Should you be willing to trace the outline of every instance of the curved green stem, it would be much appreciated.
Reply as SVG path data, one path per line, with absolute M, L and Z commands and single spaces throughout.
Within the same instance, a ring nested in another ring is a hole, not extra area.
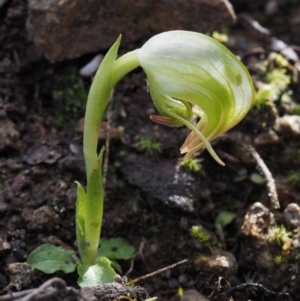
M 133 70 L 140 66 L 140 63 L 138 57 L 138 49 L 135 50 L 127 53 L 116 60 L 113 67 L 112 88 L 126 75 Z
M 97 161 L 98 133 L 103 114 L 108 104 L 110 96 L 111 90 L 116 84 L 120 80 L 128 73 L 139 66 L 139 62 L 137 52 L 137 50 L 127 53 L 116 61 L 115 61 L 121 37 L 120 37 L 111 48 L 103 60 L 96 74 L 90 89 L 88 97 L 85 116 L 83 146 L 86 168 L 87 184 L 88 182 L 93 170 L 97 169 Z
M 102 221 L 104 197 L 102 173 L 102 160 L 104 147 L 98 156 L 98 136 L 100 124 L 102 120 L 103 114 L 108 104 L 112 88 L 128 73 L 139 66 L 137 50 L 126 54 L 116 61 L 117 53 L 121 38 L 121 35 L 107 53 L 98 69 L 90 89 L 87 102 L 84 127 L 83 148 L 86 167 L 87 189 L 86 195 L 83 189 L 79 189 L 77 205 L 78 206 L 76 223 L 77 233 L 77 240 L 80 246 L 80 250 L 82 262 L 88 266 L 95 265 L 100 237 Z

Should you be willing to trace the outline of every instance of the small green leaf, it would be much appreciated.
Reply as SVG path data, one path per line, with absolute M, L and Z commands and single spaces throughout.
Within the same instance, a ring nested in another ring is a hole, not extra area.
M 266 181 L 265 180 L 262 176 L 257 173 L 252 173 L 250 177 L 250 179 L 253 183 L 258 184 L 262 184 Z
M 111 262 L 108 258 L 104 257 L 100 257 L 102 258 L 99 258 L 96 264 L 92 266 L 88 266 L 83 264 L 84 263 L 80 263 L 78 267 L 78 271 L 79 277 L 77 282 L 80 287 L 82 287 L 95 286 L 100 284 L 105 283 L 113 282 L 116 273 L 112 267 L 111 266 Z
M 232 221 L 236 216 L 236 214 L 232 212 L 222 212 L 217 216 L 216 220 L 216 224 L 222 225 L 220 226 L 223 228 L 227 225 L 232 222 Z
M 105 256 L 106 257 L 110 259 L 118 259 L 125 260 L 130 259 L 133 255 L 135 251 L 135 250 L 134 246 L 130 245 L 127 241 L 121 238 L 104 239 L 102 238 L 100 242 L 100 246 L 97 253 L 97 257 Z
M 72 257 L 76 252 L 69 250 L 49 244 L 43 244 L 33 251 L 29 256 L 27 260 L 28 264 L 34 269 L 40 270 L 46 274 L 50 274 L 59 271 L 66 273 L 70 273 L 74 272 L 76 268 L 76 264 L 72 258 Z

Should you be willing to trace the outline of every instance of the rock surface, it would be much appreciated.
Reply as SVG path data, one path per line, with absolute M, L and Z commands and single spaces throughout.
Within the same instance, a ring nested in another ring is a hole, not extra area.
M 129 183 L 138 187 L 144 192 L 148 194 L 153 198 L 158 200 L 168 206 L 180 208 L 181 210 L 193 212 L 194 208 L 194 201 L 198 200 L 201 191 L 198 185 L 196 185 L 196 179 L 190 174 L 184 172 L 176 162 L 168 160 L 157 160 L 153 158 L 145 158 L 144 156 L 133 154 L 127 156 L 122 165 L 122 170 L 124 177 Z
M 111 2 L 100 0 L 91 1 L 79 0 L 28 0 L 29 7 L 27 23 L 27 27 L 30 37 L 47 58 L 54 61 L 76 58 L 84 54 L 106 49 L 110 47 L 119 34 L 123 34 L 122 45 L 142 39 L 146 39 L 159 32 L 179 29 L 203 32 L 210 32 L 225 25 L 233 24 L 236 18 L 232 7 L 228 0 L 199 0 L 183 1 L 179 0 L 169 1 L 151 1 L 142 0 L 132 2 L 117 0 Z

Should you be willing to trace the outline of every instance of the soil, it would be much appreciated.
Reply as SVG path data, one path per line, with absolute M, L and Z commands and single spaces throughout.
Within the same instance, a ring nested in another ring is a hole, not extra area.
M 156 112 L 147 89 L 142 69 L 133 72 L 116 86 L 111 109 L 110 147 L 107 153 L 109 161 L 106 182 L 105 210 L 102 237 L 122 237 L 135 246 L 136 254 L 133 260 L 121 262 L 122 269 L 129 279 L 135 279 L 185 259 L 186 262 L 138 282 L 152 296 L 157 296 L 159 300 L 179 300 L 178 288 L 197 290 L 197 294 L 186 294 L 186 300 L 299 300 L 300 258 L 297 251 L 300 229 L 300 184 L 299 121 L 292 127 L 286 118 L 300 102 L 299 75 L 299 62 L 285 54 L 288 64 L 284 67 L 291 80 L 273 100 L 264 105 L 254 107 L 240 124 L 212 144 L 226 166 L 219 166 L 205 150 L 196 156 L 202 159 L 200 172 L 187 170 L 178 163 L 180 158 L 179 149 L 189 131 L 183 128 L 167 128 L 153 123 L 148 117 Z M 0 156 L 0 294 L 35 288 L 54 276 L 64 279 L 68 287 L 78 288 L 76 274 L 45 275 L 37 271 L 18 271 L 19 263 L 25 263 L 30 252 L 46 241 L 76 251 L 74 218 L 76 193 L 75 180 L 85 184 L 85 174 L 82 150 L 82 121 L 87 93 L 92 79 L 79 77 L 79 69 L 95 55 L 87 55 L 75 60 L 52 64 L 37 52 L 27 36 L 25 26 L 27 11 L 26 1 L 10 0 L 0 8 L 0 15 L 3 20 L 0 29 Z M 256 28 L 250 29 L 241 22 L 227 30 L 229 39 L 226 45 L 239 56 L 250 71 L 256 86 L 267 82 L 266 73 L 277 68 L 276 53 L 269 37 Z M 299 1 L 279 1 L 281 7 L 274 16 L 266 16 L 261 1 L 254 1 L 247 7 L 239 1 L 233 1 L 237 13 L 248 12 L 270 31 L 270 35 L 286 42 L 286 48 L 299 53 L 299 47 L 289 47 L 299 44 L 299 38 L 289 26 L 292 11 L 300 5 Z M 160 142 L 161 151 L 148 154 L 139 147 L 140 138 L 148 138 Z M 197 239 L 190 234 L 192 226 L 200 226 L 202 236 Z M 166 201 L 173 191 L 175 195 L 186 191 L 186 198 Z M 143 42 L 120 49 L 120 54 L 139 47 Z M 175 184 L 172 177 L 177 171 L 181 180 Z M 290 95 L 291 100 L 285 101 L 283 95 Z M 105 138 L 100 136 L 100 145 L 105 143 Z M 277 194 L 280 208 L 276 204 Z M 226 222 L 219 222 L 225 216 Z

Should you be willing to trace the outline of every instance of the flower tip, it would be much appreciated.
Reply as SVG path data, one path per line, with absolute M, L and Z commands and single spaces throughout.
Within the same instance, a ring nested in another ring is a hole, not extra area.
M 185 162 L 195 154 L 198 150 L 202 148 L 202 144 L 200 147 L 198 146 L 191 148 L 190 148 L 189 145 L 182 147 L 180 148 L 180 152 L 181 154 L 185 154 L 184 159 L 183 157 L 183 162 Z M 225 164 L 219 157 L 212 148 L 211 146 L 207 148 L 207 149 L 210 154 L 214 159 L 214 160 L 222 166 L 225 166 Z

